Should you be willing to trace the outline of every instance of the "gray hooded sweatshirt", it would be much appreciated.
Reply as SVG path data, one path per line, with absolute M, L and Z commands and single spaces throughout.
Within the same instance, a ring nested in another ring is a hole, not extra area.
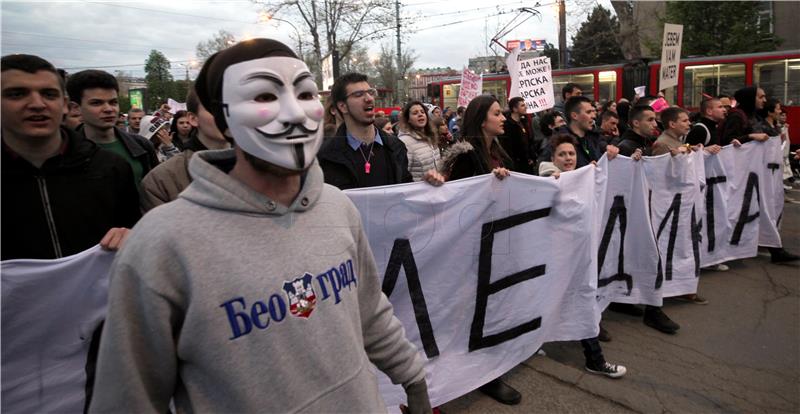
M 322 172 L 316 161 L 307 173 L 301 191 L 287 209 L 226 174 L 235 161 L 233 150 L 203 151 L 191 159 L 189 168 L 194 180 L 176 201 L 157 207 L 139 221 L 112 266 L 108 316 L 101 341 L 94 395 L 90 408 L 92 412 L 142 412 L 165 413 L 172 397 L 178 412 L 386 412 L 370 361 L 397 383 L 406 386 L 424 379 L 423 363 L 414 345 L 405 339 L 404 331 L 381 289 L 374 260 L 356 208 L 337 188 L 324 184 Z

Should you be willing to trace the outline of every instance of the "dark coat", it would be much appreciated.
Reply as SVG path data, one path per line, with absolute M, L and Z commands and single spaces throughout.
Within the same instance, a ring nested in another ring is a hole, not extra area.
M 630 157 L 632 156 L 636 149 L 640 149 L 642 151 L 642 155 L 646 156 L 651 155 L 651 148 L 654 140 L 640 135 L 633 131 L 633 129 L 628 129 L 622 135 L 616 145 L 619 149 L 619 154 Z
M 450 181 L 490 173 L 492 169 L 475 149 L 469 141 L 461 141 L 451 146 L 445 154 L 442 163 L 443 167 L 442 172 L 447 176 L 447 180 Z M 501 162 L 503 167 L 513 170 L 513 161 L 509 159 L 505 159 Z
M 498 137 L 501 146 L 511 158 L 515 166 L 514 171 L 531 174 L 532 169 L 529 161 L 533 158 L 530 152 L 530 132 L 528 126 L 522 126 L 527 123 L 524 118 L 521 120 L 522 124 L 516 122 L 509 116 L 504 123 L 504 134 Z
M 685 140 L 686 144 L 695 145 L 701 144 L 705 146 L 718 145 L 720 144 L 717 129 L 718 126 L 716 122 L 706 117 L 701 117 L 697 123 L 693 126 L 687 135 Z
M 342 124 L 334 137 L 326 137 L 317 155 L 318 160 L 323 171 L 325 182 L 344 190 L 360 187 L 355 168 L 357 160 L 353 151 L 347 142 L 346 133 L 346 125 Z M 389 154 L 389 158 L 393 161 L 390 170 L 390 176 L 386 185 L 412 182 L 413 180 L 408 168 L 408 161 L 406 147 L 398 138 L 379 130 L 384 149 Z
M 72 255 L 96 245 L 111 227 L 132 227 L 140 217 L 138 194 L 130 165 L 119 155 L 100 149 L 97 145 L 71 130 L 61 127 L 61 135 L 67 140 L 64 152 L 45 161 L 41 168 L 37 168 L 16 154 L 4 145 L 2 153 L 2 196 L 4 200 L 2 208 L 2 260 L 22 258 L 41 259 L 50 259 Z
M 143 168 L 142 176 L 144 176 L 153 168 L 159 164 L 155 149 L 152 143 L 142 136 L 127 132 L 115 127 L 115 135 L 123 144 L 132 158 L 140 162 Z M 77 128 L 77 132 L 85 139 L 86 137 L 83 123 Z

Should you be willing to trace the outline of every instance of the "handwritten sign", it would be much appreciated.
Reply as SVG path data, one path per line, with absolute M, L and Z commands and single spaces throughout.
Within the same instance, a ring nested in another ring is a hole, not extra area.
M 482 79 L 480 75 L 472 72 L 472 71 L 465 67 L 462 72 L 462 76 L 458 99 L 458 106 L 468 106 L 469 102 L 476 97 L 481 94 L 482 88 Z
M 519 49 L 515 49 L 507 58 L 507 66 L 511 75 L 512 81 L 509 97 L 522 97 L 526 103 L 527 113 L 533 113 L 542 111 L 554 107 L 555 101 L 550 60 L 546 57 L 520 58 Z
M 661 64 L 659 76 L 659 90 L 663 90 L 675 86 L 677 86 L 680 66 L 681 47 L 683 26 L 674 24 L 664 24 L 664 30 L 662 47 Z

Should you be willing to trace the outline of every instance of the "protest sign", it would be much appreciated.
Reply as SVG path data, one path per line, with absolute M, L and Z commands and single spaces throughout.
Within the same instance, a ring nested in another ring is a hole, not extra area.
M 476 74 L 474 73 L 466 67 L 463 68 L 462 75 L 458 98 L 457 105 L 467 107 L 470 101 L 481 94 L 482 90 L 482 78 L 480 74 Z
M 508 55 L 506 62 L 511 78 L 509 97 L 522 97 L 525 101 L 528 114 L 542 111 L 553 107 L 555 102 L 552 78 L 552 71 L 549 58 L 545 57 L 539 57 L 520 59 L 520 49 L 515 49 Z
M 174 115 L 175 114 L 179 111 L 183 110 L 184 111 L 188 110 L 187 109 L 186 103 L 179 102 L 172 99 L 173 98 L 168 98 L 167 103 L 168 106 L 170 107 L 169 112 Z
M 659 81 L 659 90 L 663 90 L 677 85 L 679 76 L 682 36 L 683 25 L 665 23 L 664 28 L 662 47 L 662 53 L 660 62 Z
M 325 91 L 330 90 L 334 82 L 333 69 L 333 56 L 334 55 L 330 54 L 322 60 L 322 66 L 321 70 L 322 74 L 322 90 Z

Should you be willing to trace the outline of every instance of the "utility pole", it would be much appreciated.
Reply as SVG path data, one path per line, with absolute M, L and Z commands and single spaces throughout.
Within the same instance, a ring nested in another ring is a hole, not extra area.
M 557 0 L 559 7 L 559 68 L 563 68 L 566 66 L 567 54 L 566 26 L 565 0 Z
M 395 0 L 396 12 L 396 31 L 397 53 L 397 76 L 395 92 L 395 101 L 398 103 L 402 102 L 400 97 L 403 74 L 402 72 L 401 74 L 402 68 L 401 35 L 400 28 L 401 30 L 400 17 L 400 0 Z

